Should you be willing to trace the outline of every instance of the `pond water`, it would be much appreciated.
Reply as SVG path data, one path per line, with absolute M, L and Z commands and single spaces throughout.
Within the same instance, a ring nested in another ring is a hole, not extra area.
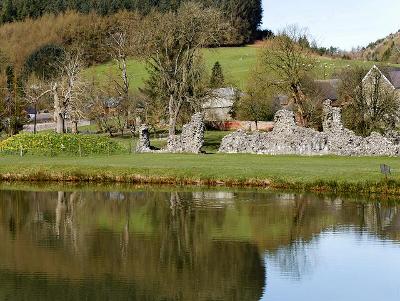
M 0 190 L 0 300 L 209 300 L 302 300 L 311 301 L 400 300 L 400 206 L 393 202 L 377 202 L 343 197 L 307 194 L 275 193 L 263 191 L 209 190 L 172 190 L 168 188 L 145 187 L 128 191 L 107 191 L 97 188 L 50 192 L 11 190 Z

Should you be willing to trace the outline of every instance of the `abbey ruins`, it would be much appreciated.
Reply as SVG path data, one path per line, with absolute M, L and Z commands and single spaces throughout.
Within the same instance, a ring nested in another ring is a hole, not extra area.
M 344 127 L 341 120 L 341 112 L 339 108 L 332 107 L 329 100 L 324 103 L 324 119 L 322 132 L 309 128 L 300 127 L 296 125 L 293 112 L 285 110 L 278 111 L 275 116 L 275 126 L 273 130 L 267 133 L 238 131 L 227 136 L 223 140 L 219 150 L 220 153 L 245 153 L 279 155 L 325 155 L 356 156 L 396 156 L 400 155 L 400 145 L 397 137 L 385 137 L 378 133 L 373 133 L 368 137 L 365 138 L 358 136 L 352 131 Z
M 159 150 L 155 150 L 151 148 L 150 143 L 150 137 L 148 128 L 146 125 L 142 125 L 139 130 L 139 141 L 136 148 L 136 152 L 141 153 L 159 152 L 160 153 L 192 153 L 199 154 L 204 143 L 204 134 L 205 132 L 204 117 L 202 113 L 198 113 L 192 116 L 190 123 L 183 126 L 181 135 L 176 135 L 168 138 L 168 142 L 166 148 Z
M 400 156 L 400 135 L 384 136 L 378 133 L 373 133 L 368 137 L 357 136 L 354 132 L 344 127 L 341 118 L 341 110 L 332 106 L 328 99 L 324 104 L 324 112 L 323 131 L 319 132 L 313 129 L 296 126 L 294 112 L 286 110 L 281 110 L 276 113 L 274 129 L 270 132 L 249 132 L 241 130 L 224 137 L 218 153 L 243 153 L 277 155 L 328 155 L 351 156 Z M 152 152 L 175 153 L 194 153 L 199 154 L 204 143 L 204 137 L 205 127 L 202 113 L 193 115 L 191 122 L 183 126 L 181 135 L 177 135 L 169 138 L 166 148 L 159 150 L 151 149 L 148 129 L 145 125 L 139 129 L 140 136 L 136 151 L 141 153 Z

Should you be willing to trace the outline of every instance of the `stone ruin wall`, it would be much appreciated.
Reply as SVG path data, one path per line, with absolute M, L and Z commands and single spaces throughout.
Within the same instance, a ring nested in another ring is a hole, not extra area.
M 162 153 L 192 153 L 199 154 L 204 143 L 204 134 L 205 132 L 204 117 L 202 113 L 198 113 L 192 116 L 190 123 L 183 126 L 181 135 L 176 135 L 168 138 L 168 142 L 166 148 L 159 150 L 155 150 L 151 148 L 150 143 L 150 139 L 149 130 L 146 125 L 142 125 L 139 130 L 139 141 L 136 148 L 136 152 L 141 153 L 157 152 Z
M 343 126 L 341 118 L 341 110 L 331 106 L 330 101 L 325 101 L 324 106 L 323 132 L 308 128 L 296 126 L 294 113 L 286 110 L 278 111 L 275 116 L 275 128 L 270 132 L 248 132 L 240 130 L 223 138 L 219 151 L 221 153 L 244 153 L 278 155 L 328 155 L 351 156 L 400 156 L 400 135 L 396 133 L 387 133 L 386 137 L 378 133 L 372 133 L 369 137 L 363 138 Z M 139 130 L 139 141 L 136 148 L 136 152 L 143 153 L 157 152 L 162 153 L 192 153 L 199 154 L 204 143 L 205 124 L 203 114 L 199 113 L 193 116 L 190 123 L 183 126 L 181 135 L 169 137 L 166 149 L 156 150 L 151 148 L 149 131 L 146 125 L 141 126 Z
M 150 141 L 150 136 L 149 129 L 147 125 L 142 125 L 139 129 L 139 140 L 136 147 L 136 152 L 141 153 L 153 152 L 152 151 Z
M 181 135 L 176 135 L 172 137 L 169 137 L 167 146 L 166 151 L 172 153 L 200 153 L 204 143 L 204 135 L 205 131 L 204 118 L 202 113 L 197 113 L 191 117 L 191 122 L 183 126 Z
M 300 127 L 295 124 L 295 117 L 293 112 L 285 110 L 278 111 L 275 116 L 275 126 L 273 130 L 267 133 L 255 132 L 250 133 L 242 130 L 240 130 L 225 137 L 222 141 L 219 151 L 221 153 L 246 153 L 276 155 L 323 155 L 358 156 L 400 156 L 400 148 L 399 139 L 394 134 L 393 137 L 385 137 L 378 133 L 373 133 L 368 137 L 365 138 L 358 136 L 352 131 L 344 127 L 341 120 L 341 112 L 339 108 L 332 107 L 330 101 L 324 102 L 324 113 L 323 132 L 319 132 L 313 129 Z

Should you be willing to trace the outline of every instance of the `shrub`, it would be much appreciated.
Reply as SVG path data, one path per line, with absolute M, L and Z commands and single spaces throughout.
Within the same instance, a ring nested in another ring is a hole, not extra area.
M 28 78 L 30 74 L 34 73 L 38 78 L 42 78 L 47 80 L 52 78 L 58 75 L 59 69 L 57 64 L 61 59 L 65 57 L 65 50 L 61 47 L 57 45 L 48 44 L 36 50 L 29 56 L 25 62 L 24 67 L 25 77 Z
M 61 135 L 54 133 L 39 134 L 24 133 L 8 138 L 0 143 L 0 150 L 4 153 L 9 153 L 13 154 L 22 152 L 31 154 L 48 155 L 68 154 L 77 155 L 102 154 L 113 154 L 122 152 L 126 149 L 121 145 L 105 136 L 84 135 L 66 134 Z

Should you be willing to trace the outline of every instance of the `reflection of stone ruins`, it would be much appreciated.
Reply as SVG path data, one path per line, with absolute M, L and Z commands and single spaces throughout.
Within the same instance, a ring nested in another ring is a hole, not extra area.
M 286 110 L 278 111 L 275 117 L 275 126 L 272 132 L 267 133 L 238 131 L 225 137 L 222 142 L 219 152 L 224 153 L 248 153 L 276 155 L 281 154 L 316 155 L 331 154 L 345 156 L 396 156 L 400 155 L 400 145 L 398 140 L 394 137 L 385 137 L 377 133 L 373 133 L 368 137 L 364 138 L 356 135 L 351 130 L 344 128 L 341 119 L 341 113 L 339 108 L 335 108 L 331 106 L 330 101 L 324 102 L 324 115 L 323 132 L 319 132 L 313 129 L 300 127 L 295 124 L 294 113 Z
M 181 135 L 177 135 L 168 138 L 168 143 L 166 148 L 158 151 L 151 149 L 150 144 L 150 140 L 148 128 L 146 125 L 142 125 L 139 130 L 139 141 L 136 148 L 136 151 L 141 153 L 150 152 L 156 152 L 179 153 L 195 153 L 197 154 L 201 152 L 201 149 L 204 143 L 204 134 L 205 130 L 204 119 L 203 114 L 199 113 L 192 116 L 191 122 L 183 126 Z

